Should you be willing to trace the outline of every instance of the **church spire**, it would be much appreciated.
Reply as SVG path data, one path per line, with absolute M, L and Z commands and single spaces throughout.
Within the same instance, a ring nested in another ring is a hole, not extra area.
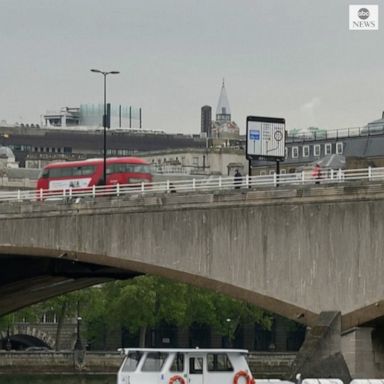
M 220 94 L 217 107 L 216 114 L 216 121 L 220 123 L 228 122 L 231 121 L 231 115 L 229 103 L 228 98 L 226 93 L 224 77 L 223 80 Z

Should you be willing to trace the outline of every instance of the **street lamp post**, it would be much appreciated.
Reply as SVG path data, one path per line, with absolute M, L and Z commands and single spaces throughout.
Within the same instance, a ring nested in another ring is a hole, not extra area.
M 226 320 L 227 324 L 227 346 L 225 347 L 230 348 L 231 346 L 231 323 L 232 319 L 231 318 L 227 318 Z
M 76 350 L 81 350 L 83 349 L 81 340 L 80 331 L 80 324 L 82 319 L 80 315 L 80 301 L 78 301 L 77 304 L 77 325 L 76 340 L 74 348 Z
M 107 154 L 106 156 L 107 148 L 106 138 L 107 118 L 107 113 L 106 92 L 106 79 L 107 75 L 112 74 L 118 74 L 121 72 L 117 71 L 103 71 L 96 69 L 91 69 L 91 72 L 99 73 L 103 75 L 104 77 L 104 109 L 103 120 L 104 136 L 104 140 L 103 161 L 103 185 L 106 185 L 106 173 L 107 175 L 106 168 L 106 162 Z

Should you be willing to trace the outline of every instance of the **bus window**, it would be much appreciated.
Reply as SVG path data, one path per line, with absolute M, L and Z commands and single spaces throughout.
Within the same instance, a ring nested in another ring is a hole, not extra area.
M 49 171 L 49 178 L 56 178 L 67 177 L 72 176 L 72 169 L 70 168 L 50 168 Z
M 87 175 L 93 175 L 95 173 L 96 169 L 96 167 L 94 166 L 83 166 L 82 169 L 82 175 L 86 176 Z
M 151 173 L 150 166 L 144 165 L 136 165 L 134 168 L 134 172 L 141 173 Z
M 47 169 L 43 169 L 43 170 L 39 178 L 48 178 L 49 176 L 49 170 Z

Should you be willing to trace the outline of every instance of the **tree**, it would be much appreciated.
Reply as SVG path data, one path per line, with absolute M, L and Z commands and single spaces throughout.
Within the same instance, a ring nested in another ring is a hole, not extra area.
M 56 348 L 60 348 L 61 332 L 65 318 L 77 316 L 77 305 L 79 301 L 87 339 L 92 346 L 96 346 L 105 349 L 109 330 L 125 328 L 132 333 L 139 334 L 139 345 L 144 348 L 147 330 L 165 324 L 177 326 L 189 326 L 194 323 L 211 327 L 218 333 L 232 340 L 240 324 L 256 322 L 269 330 L 273 321 L 271 316 L 253 305 L 211 291 L 153 276 L 145 275 L 126 281 L 116 281 L 109 283 L 60 296 L 35 305 L 18 312 L 11 316 L 33 322 L 39 321 L 44 313 L 55 311 L 58 323 L 56 338 Z M 6 319 L 2 318 L 0 323 L 5 327 L 9 324 L 10 318 Z
M 119 296 L 116 301 L 112 304 L 112 311 L 115 321 L 116 319 L 131 332 L 140 332 L 140 346 L 144 347 L 147 329 L 158 325 L 163 322 L 170 324 L 182 325 L 185 320 L 186 304 L 184 297 L 186 289 L 185 285 L 171 282 L 161 278 L 150 276 L 140 276 L 122 285 Z
M 251 323 L 257 323 L 266 329 L 270 329 L 272 324 L 272 316 L 258 308 L 248 303 L 233 299 L 225 295 L 198 288 L 189 287 L 188 300 L 188 312 L 187 316 L 190 322 L 209 325 L 219 334 L 227 337 L 232 341 L 240 324 Z

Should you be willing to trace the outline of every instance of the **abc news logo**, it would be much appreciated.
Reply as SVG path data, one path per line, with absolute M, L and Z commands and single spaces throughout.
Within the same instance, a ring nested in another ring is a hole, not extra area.
M 349 5 L 349 30 L 378 30 L 378 5 Z

